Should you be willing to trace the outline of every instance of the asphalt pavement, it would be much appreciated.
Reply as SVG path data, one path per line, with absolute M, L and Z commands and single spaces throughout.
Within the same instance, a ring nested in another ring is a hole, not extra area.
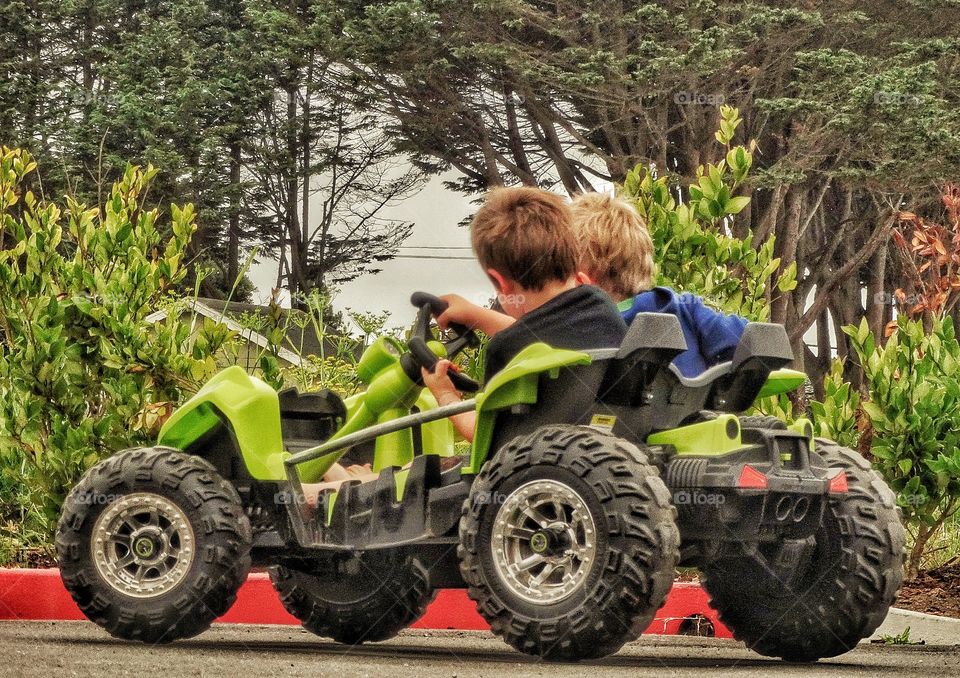
M 425 678 L 540 677 L 558 678 L 587 676 L 598 678 L 609 676 L 697 678 L 723 676 L 858 676 L 882 678 L 960 676 L 960 645 L 878 645 L 865 643 L 846 655 L 812 664 L 794 665 L 756 655 L 735 641 L 673 636 L 646 636 L 605 659 L 575 664 L 551 664 L 518 653 L 487 632 L 408 630 L 389 642 L 353 647 L 343 646 L 309 634 L 298 627 L 219 625 L 193 639 L 155 647 L 113 639 L 89 622 L 0 622 L 0 676 L 59 678 L 70 676 L 159 676 L 177 678 L 192 676 L 307 676 L 366 677 L 421 676 Z

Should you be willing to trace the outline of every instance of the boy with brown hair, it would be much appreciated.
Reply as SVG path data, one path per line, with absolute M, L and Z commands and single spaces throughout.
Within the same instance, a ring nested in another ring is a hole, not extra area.
M 471 223 L 471 242 L 476 256 L 494 286 L 503 313 L 476 306 L 455 295 L 444 297 L 452 304 L 438 320 L 445 327 L 444 318 L 456 322 L 461 315 L 471 328 L 477 328 L 492 337 L 486 352 L 485 381 L 501 369 L 527 345 L 541 341 L 558 348 L 579 349 L 615 347 L 620 345 L 626 333 L 626 326 L 612 300 L 596 287 L 583 284 L 587 279 L 578 272 L 579 245 L 573 226 L 570 206 L 559 196 L 544 190 L 526 187 L 492 189 Z M 315 506 L 321 491 L 336 488 L 346 480 L 370 481 L 378 476 L 367 466 L 343 467 L 336 463 L 320 483 L 304 484 L 302 488 L 307 501 Z M 432 373 L 423 369 L 423 380 L 441 406 L 459 402 L 462 398 L 447 374 L 449 369 L 456 369 L 449 360 L 439 360 Z M 456 429 L 466 440 L 472 440 L 476 419 L 475 411 L 450 417 Z
M 626 334 L 626 325 L 610 298 L 598 288 L 585 284 L 586 278 L 578 272 L 579 247 L 570 207 L 562 197 L 544 190 L 527 187 L 511 187 L 492 190 L 471 223 L 471 242 L 477 259 L 491 280 L 503 313 L 481 308 L 453 295 L 445 297 L 451 305 L 438 320 L 443 326 L 452 321 L 463 322 L 492 336 L 486 352 L 485 380 L 503 368 L 522 349 L 535 342 L 544 342 L 554 347 L 572 349 L 618 347 Z M 462 398 L 446 374 L 452 365 L 448 360 L 440 360 L 433 373 L 423 372 L 424 381 L 442 407 L 458 401 Z M 469 412 L 452 418 L 456 428 L 466 439 L 472 439 L 476 413 Z

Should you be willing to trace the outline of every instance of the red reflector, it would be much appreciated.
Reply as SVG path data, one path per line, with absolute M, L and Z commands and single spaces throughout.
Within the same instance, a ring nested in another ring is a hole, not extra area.
M 744 465 L 738 481 L 738 487 L 744 489 L 763 489 L 767 487 L 767 476 L 748 465 Z
M 830 479 L 828 488 L 830 493 L 844 493 L 848 491 L 848 487 L 847 476 L 845 470 L 840 469 L 837 474 Z

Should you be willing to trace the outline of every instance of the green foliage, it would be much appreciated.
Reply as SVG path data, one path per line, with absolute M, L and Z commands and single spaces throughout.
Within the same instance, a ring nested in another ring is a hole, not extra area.
M 816 436 L 829 438 L 846 447 L 857 449 L 860 435 L 857 426 L 857 416 L 860 405 L 860 395 L 843 376 L 843 362 L 838 359 L 832 362 L 831 367 L 824 379 L 824 401 L 811 401 L 810 406 Z
M 684 200 L 678 201 L 675 196 L 677 189 L 668 176 L 657 176 L 650 168 L 640 165 L 628 173 L 622 187 L 622 194 L 633 201 L 646 220 L 653 240 L 658 271 L 657 284 L 700 295 L 724 312 L 741 315 L 755 321 L 765 321 L 769 316 L 769 293 L 771 283 L 782 293 L 796 288 L 796 269 L 793 265 L 773 279 L 781 260 L 774 257 L 774 237 L 756 247 L 749 232 L 741 239 L 730 234 L 730 221 L 750 203 L 749 197 L 734 195 L 749 175 L 753 160 L 751 149 L 744 146 L 729 146 L 741 121 L 738 110 L 724 105 L 720 112 L 720 128 L 714 136 L 727 149 L 723 160 L 696 168 L 696 182 L 689 186 Z
M 218 326 L 202 327 L 191 342 L 190 327 L 172 313 L 165 321 L 150 324 L 145 317 L 172 299 L 172 291 L 184 275 L 183 256 L 194 229 L 194 208 L 171 206 L 169 223 L 159 224 L 160 212 L 142 206 L 155 170 L 129 167 L 109 193 L 104 208 L 89 208 L 67 197 L 65 208 L 40 200 L 22 186 L 36 167 L 28 153 L 4 148 L 0 153 L 0 334 L 0 462 L 6 483 L 15 486 L 14 508 L 4 507 L 6 515 L 44 536 L 50 535 L 64 495 L 86 469 L 118 449 L 149 441 L 168 409 L 216 370 L 215 354 L 228 337 Z
M 747 412 L 751 415 L 763 415 L 774 416 L 788 423 L 792 423 L 796 418 L 794 414 L 794 405 L 788 394 L 780 394 L 756 400 L 753 405 Z
M 910 638 L 910 626 L 908 626 L 900 633 L 895 635 L 887 634 L 882 635 L 880 639 L 885 645 L 905 645 L 922 644 L 922 641 L 912 641 Z
M 875 466 L 898 495 L 898 501 L 909 524 L 915 526 L 914 543 L 908 571 L 915 574 L 928 541 L 960 507 L 960 344 L 957 340 L 952 319 L 948 317 L 935 321 L 930 332 L 925 332 L 923 322 L 900 316 L 896 330 L 881 348 L 864 320 L 860 325 L 843 327 L 860 358 L 870 397 L 862 406 L 872 426 L 871 452 Z

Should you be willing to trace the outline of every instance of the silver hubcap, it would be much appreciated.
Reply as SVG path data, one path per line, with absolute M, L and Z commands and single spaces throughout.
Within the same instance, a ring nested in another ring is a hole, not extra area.
M 528 601 L 538 603 L 556 603 L 570 596 L 583 584 L 596 558 L 596 526 L 584 500 L 568 486 L 555 480 L 537 480 L 522 485 L 508 496 L 497 512 L 492 532 L 491 547 L 496 570 L 503 583 L 515 594 Z
M 175 588 L 187 575 L 195 555 L 194 533 L 185 514 L 178 506 L 162 496 L 150 493 L 137 493 L 123 496 L 110 504 L 98 518 L 93 528 L 92 553 L 98 573 L 111 587 L 129 596 L 144 598 L 160 596 Z

